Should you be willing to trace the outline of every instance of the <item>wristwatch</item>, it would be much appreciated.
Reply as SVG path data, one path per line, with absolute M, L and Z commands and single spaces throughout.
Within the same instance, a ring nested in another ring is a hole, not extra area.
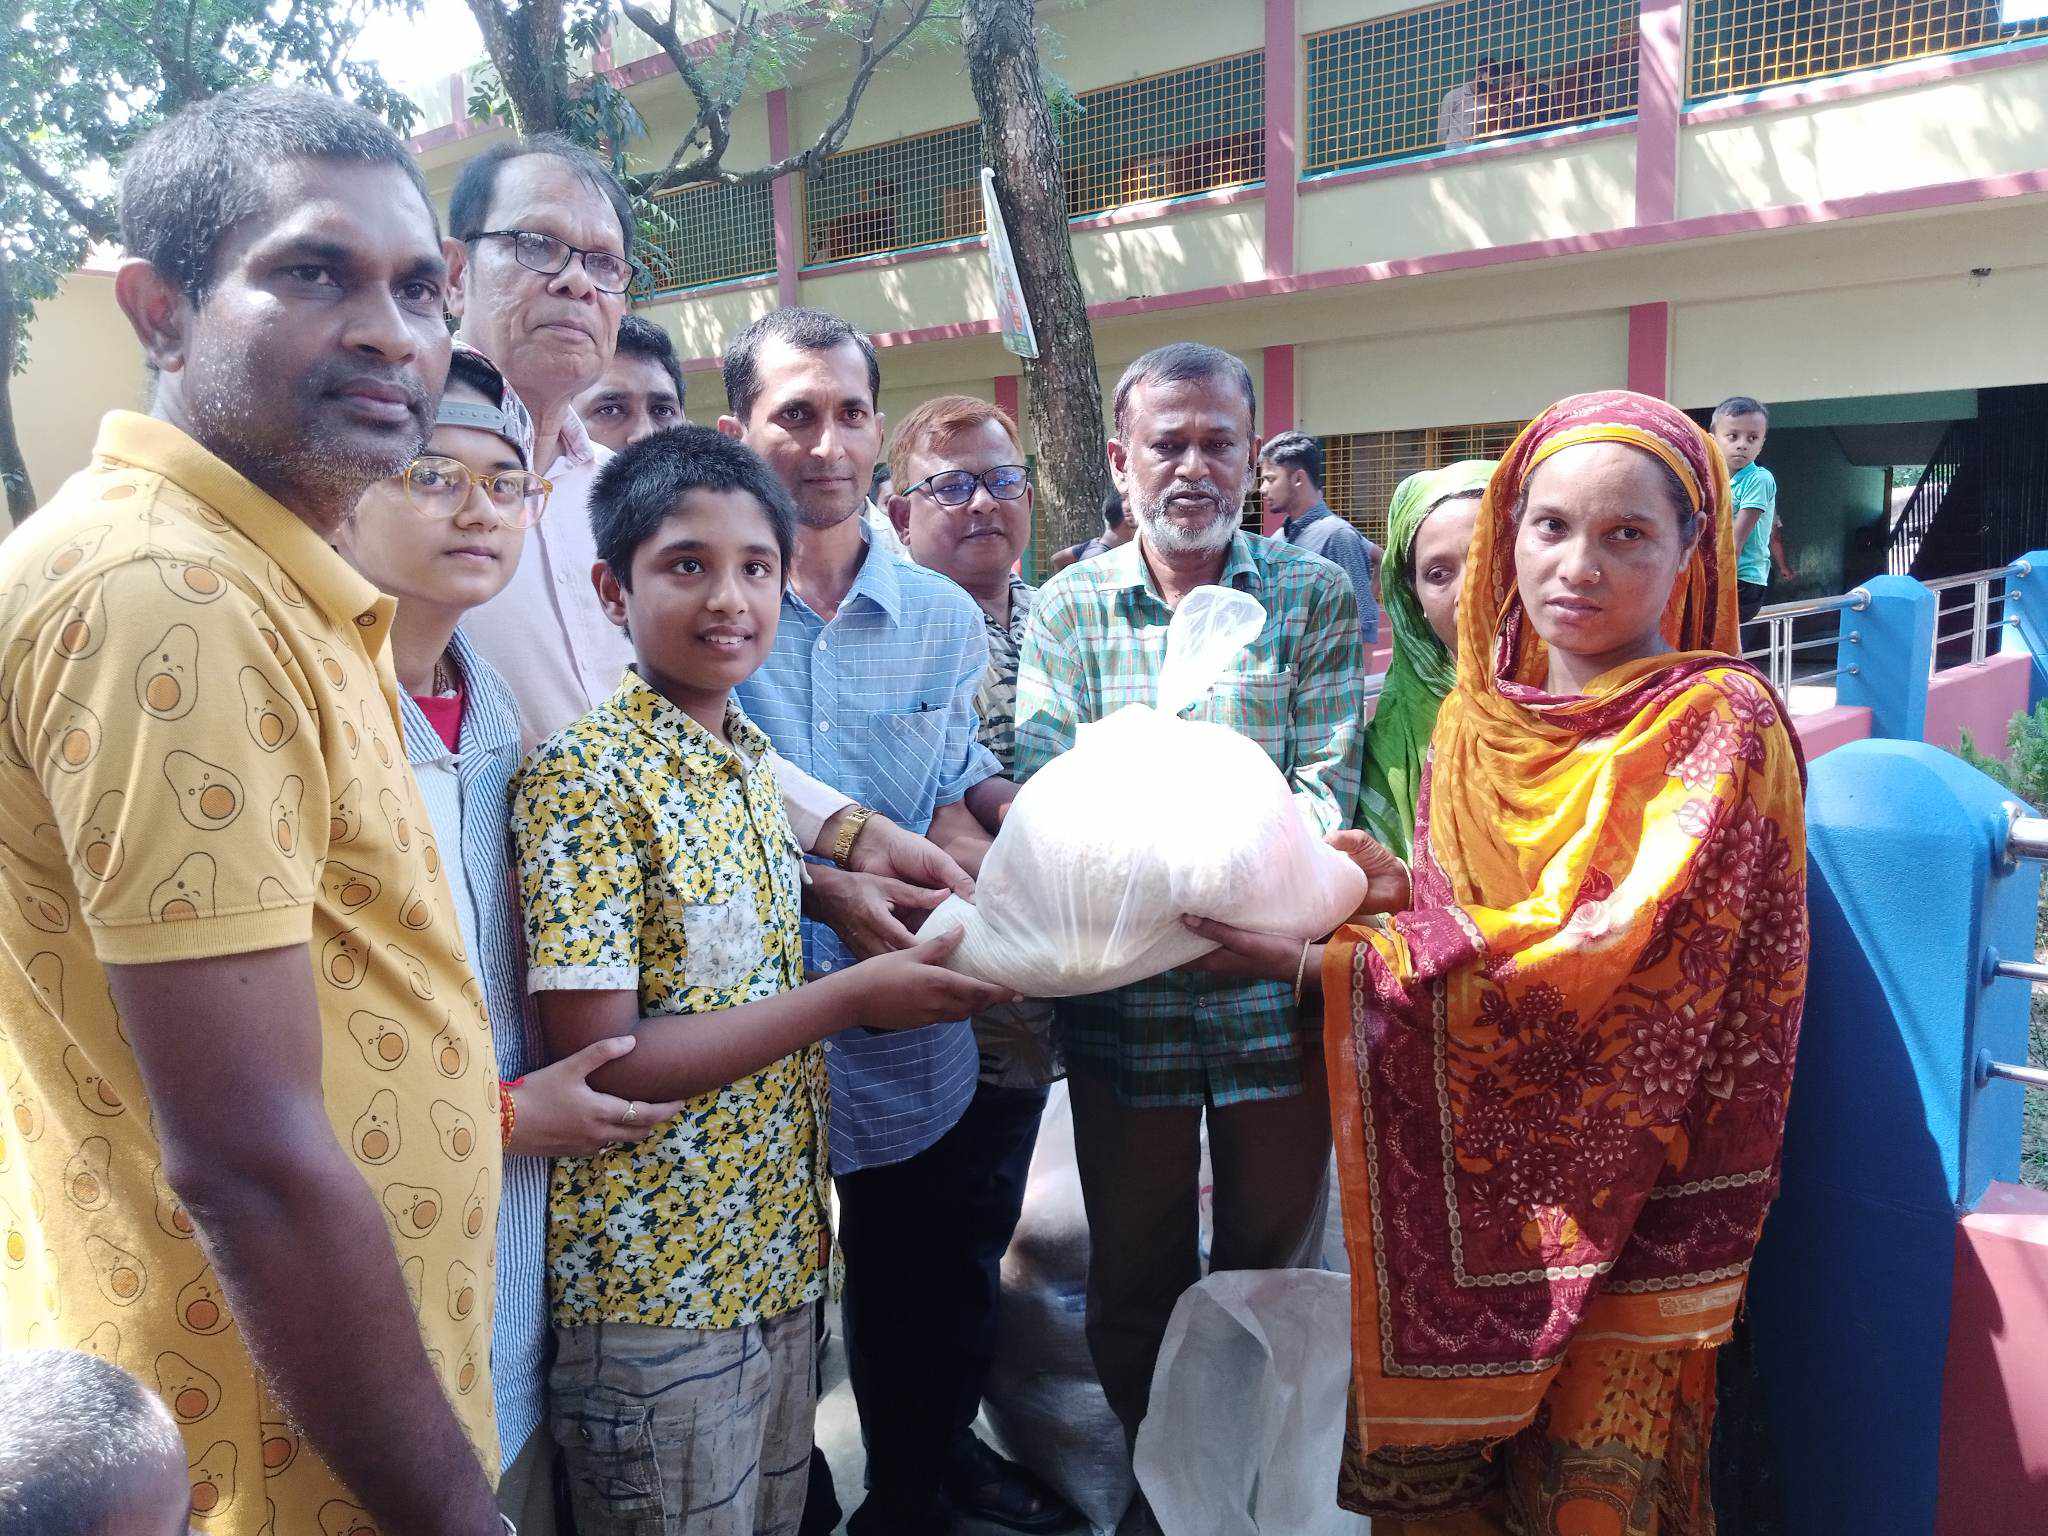
M 848 868 L 852 851 L 864 827 L 877 813 L 871 808 L 856 806 L 844 818 L 831 850 L 831 861 L 842 869 Z

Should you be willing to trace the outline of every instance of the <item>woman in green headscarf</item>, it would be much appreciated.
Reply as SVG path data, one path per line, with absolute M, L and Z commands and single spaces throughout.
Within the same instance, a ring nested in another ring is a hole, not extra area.
M 1374 837 L 1405 860 L 1410 852 L 1423 764 L 1440 704 L 1455 680 L 1456 609 L 1465 560 L 1481 497 L 1495 466 L 1493 462 L 1473 460 L 1411 475 L 1399 485 L 1390 505 L 1382 594 L 1394 631 L 1392 658 L 1368 734 L 1361 795 L 1363 825 Z

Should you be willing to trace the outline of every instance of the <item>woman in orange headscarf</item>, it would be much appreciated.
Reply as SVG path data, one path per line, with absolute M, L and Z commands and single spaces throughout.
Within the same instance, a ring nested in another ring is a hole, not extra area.
M 1756 670 L 1735 659 L 1736 603 L 1726 467 L 1703 431 L 1665 403 L 1616 391 L 1560 401 L 1524 431 L 1491 480 L 1468 559 L 1456 682 L 1437 722 L 1417 820 L 1413 873 L 1359 833 L 1339 834 L 1372 878 L 1368 909 L 1395 913 L 1384 927 L 1346 926 L 1306 961 L 1326 992 L 1326 1041 L 1353 1292 L 1353 1393 L 1339 1499 L 1389 1533 L 1535 1532 L 1543 1536 L 1688 1536 L 1714 1529 L 1705 1478 L 1716 1347 L 1727 1339 L 1777 1173 L 1807 957 L 1802 761 L 1780 704 Z M 1295 976 L 1300 949 L 1218 925 L 1200 926 L 1228 949 L 1213 965 Z

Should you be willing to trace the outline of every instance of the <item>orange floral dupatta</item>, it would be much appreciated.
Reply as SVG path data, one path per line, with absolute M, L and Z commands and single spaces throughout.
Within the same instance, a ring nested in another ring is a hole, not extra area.
M 1776 1178 L 1807 965 L 1802 761 L 1779 702 L 1756 670 L 1733 658 L 1737 626 L 1727 470 L 1716 447 L 1687 417 L 1660 401 L 1616 391 L 1561 401 L 1525 430 L 1492 479 L 1475 532 L 1461 612 L 1457 682 L 1439 717 L 1417 816 L 1414 905 L 1382 930 L 1347 926 L 1328 947 L 1326 1037 L 1353 1294 L 1353 1394 L 1345 1489 L 1374 1451 L 1490 1446 L 1529 1423 L 1573 1340 L 1659 1352 L 1725 1340 Z M 1514 515 L 1530 470 L 1560 448 L 1591 440 L 1630 443 L 1671 468 L 1700 513 L 1700 534 L 1665 615 L 1670 652 L 1613 669 L 1578 697 L 1545 694 L 1547 655 L 1520 608 L 1513 563 Z

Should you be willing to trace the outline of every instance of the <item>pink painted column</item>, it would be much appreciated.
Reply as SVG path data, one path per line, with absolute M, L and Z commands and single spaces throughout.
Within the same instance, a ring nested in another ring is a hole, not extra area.
M 1264 401 L 1261 437 L 1268 438 L 1295 427 L 1295 347 L 1291 344 L 1265 346 L 1262 353 L 1262 393 Z
M 1662 301 L 1632 306 L 1628 311 L 1626 387 L 1636 392 L 1666 399 L 1669 387 L 1670 304 Z
M 1262 395 L 1264 403 L 1261 437 L 1266 440 L 1294 428 L 1296 423 L 1295 376 L 1295 349 L 1292 343 L 1265 347 L 1262 354 Z M 1262 532 L 1270 535 L 1278 528 L 1280 520 L 1268 512 L 1262 519 Z
M 1677 217 L 1677 181 L 1685 39 L 1685 0 L 1641 0 L 1640 22 L 1635 221 L 1639 226 L 1668 223 Z
M 1677 180 L 1685 39 L 1685 0 L 1640 0 L 1638 107 L 1636 137 L 1635 222 L 1638 226 L 1669 223 L 1677 217 Z M 1632 306 L 1628 312 L 1626 387 L 1663 399 L 1669 391 L 1670 305 L 1659 302 Z
M 992 381 L 991 398 L 996 406 L 1007 413 L 1014 420 L 1021 421 L 1021 398 L 1020 379 L 1017 375 L 996 376 Z
M 795 201 L 795 179 L 786 174 L 771 183 L 771 191 L 778 304 L 787 307 L 798 303 L 798 272 L 801 235 Z M 787 90 L 778 89 L 766 94 L 765 103 L 768 116 L 770 161 L 780 160 L 792 152 Z
M 1289 276 L 1295 272 L 1295 222 L 1299 167 L 1295 122 L 1298 39 L 1295 0 L 1265 0 L 1264 75 L 1265 110 L 1264 269 L 1267 277 Z

